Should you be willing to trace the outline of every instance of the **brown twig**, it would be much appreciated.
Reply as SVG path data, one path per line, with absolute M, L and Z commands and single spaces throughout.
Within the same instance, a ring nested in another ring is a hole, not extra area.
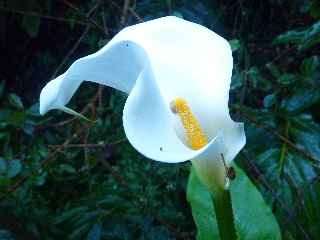
M 130 4 L 130 0 L 125 0 L 124 3 L 122 11 L 122 15 L 120 20 L 120 24 L 123 26 L 125 26 L 126 22 L 128 9 Z
M 98 29 L 105 34 L 109 35 L 108 29 L 106 29 L 100 26 L 96 21 L 91 18 L 91 14 L 100 6 L 101 0 L 97 0 L 96 4 L 91 8 L 87 14 L 85 14 L 77 7 L 73 4 L 67 0 L 62 0 L 64 4 L 65 4 L 69 7 L 75 11 L 80 15 L 84 17 L 84 18 Z
M 79 46 L 83 39 L 89 31 L 90 27 L 91 26 L 87 25 L 81 35 L 73 46 L 69 51 L 67 54 L 58 66 L 54 72 L 51 77 L 51 79 L 54 79 L 60 70 L 65 64 L 70 57 L 76 50 Z
M 110 163 L 106 160 L 102 158 L 99 159 L 99 160 L 102 164 L 105 167 L 109 170 L 111 174 L 115 179 L 121 186 L 126 188 L 129 189 L 129 185 L 119 173 L 113 169 Z
M 69 51 L 62 61 L 58 66 L 52 75 L 51 79 L 55 78 L 58 73 L 60 70 L 65 64 L 70 57 L 76 50 L 79 46 L 83 39 L 86 35 L 90 29 L 91 26 L 87 24 L 81 35 L 73 46 Z M 98 0 L 96 5 L 95 5 L 90 9 L 86 15 L 86 17 L 88 17 L 92 15 L 95 10 L 96 10 L 100 3 L 100 0 Z M 62 0 L 65 2 L 66 2 L 66 0 Z
M 237 115 L 240 116 L 240 110 L 244 103 L 246 95 L 247 84 L 248 80 L 248 75 L 247 71 L 245 71 L 241 74 L 243 74 L 243 84 L 240 94 L 239 107 Z
M 98 91 L 98 107 L 101 107 L 103 104 L 103 91 L 105 87 L 105 86 L 100 85 Z
M 28 16 L 32 16 L 46 19 L 56 21 L 68 23 L 72 22 L 73 23 L 80 25 L 84 25 L 84 26 L 88 25 L 88 23 L 83 21 L 76 20 L 63 18 L 64 17 L 59 17 L 48 15 L 44 15 L 40 13 L 29 11 L 27 11 L 12 9 L 0 6 L 0 11 L 8 12 L 10 13 L 24 15 Z
M 127 139 L 125 138 L 118 140 L 114 142 L 108 143 L 92 144 L 88 143 L 80 144 L 71 144 L 53 145 L 48 145 L 48 147 L 53 148 L 64 148 L 62 149 L 69 148 L 104 148 L 108 146 L 112 146 L 127 142 Z
M 106 21 L 105 12 L 104 8 L 103 7 L 101 12 L 102 12 L 101 18 L 102 18 L 103 29 L 105 30 L 105 34 L 106 36 L 110 33 L 108 33 L 108 29 Z
M 141 23 L 144 22 L 143 18 L 132 8 L 129 7 L 128 10 L 133 17 L 137 19 L 136 20 Z M 110 3 L 114 6 L 120 11 L 122 11 L 122 9 L 119 5 L 119 4 L 112 0 L 109 0 Z

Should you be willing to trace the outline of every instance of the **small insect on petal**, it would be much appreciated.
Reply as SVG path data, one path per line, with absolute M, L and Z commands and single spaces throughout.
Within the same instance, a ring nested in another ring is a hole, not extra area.
M 224 156 L 221 152 L 221 158 L 223 162 L 223 164 L 225 168 L 226 173 L 226 177 L 231 180 L 234 180 L 236 176 L 236 173 L 233 167 L 232 166 L 228 167 L 226 164 L 224 157 Z
M 227 176 L 230 180 L 234 180 L 236 176 L 236 173 L 233 167 L 231 167 L 233 166 L 229 167 L 227 172 Z

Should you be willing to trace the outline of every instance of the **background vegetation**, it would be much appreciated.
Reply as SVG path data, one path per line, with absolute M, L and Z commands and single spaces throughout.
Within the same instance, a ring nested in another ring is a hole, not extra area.
M 146 159 L 135 151 L 126 141 L 121 119 L 125 96 L 111 89 L 85 83 L 72 100 L 71 107 L 98 121 L 92 125 L 54 110 L 44 117 L 38 115 L 38 97 L 41 89 L 47 81 L 62 72 L 77 58 L 96 51 L 125 26 L 162 16 L 173 14 L 204 25 L 230 40 L 233 47 L 235 64 L 230 99 L 231 112 L 234 119 L 245 122 L 248 143 L 236 160 L 259 189 L 276 216 L 281 228 L 283 239 L 317 239 L 320 233 L 320 185 L 319 181 L 320 153 L 320 69 L 319 64 L 320 44 L 320 5 L 318 0 L 270 0 L 266 1 L 244 0 L 201 0 L 140 0 L 132 1 L 92 0 L 88 1 L 48 0 L 0 0 L 0 223 L 0 239 L 195 239 L 196 230 L 186 196 L 186 187 L 189 171 L 189 164 L 162 164 Z

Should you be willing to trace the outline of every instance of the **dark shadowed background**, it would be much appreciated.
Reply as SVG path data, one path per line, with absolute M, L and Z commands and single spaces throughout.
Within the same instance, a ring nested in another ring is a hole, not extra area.
M 281 227 L 283 239 L 317 239 L 320 233 L 320 185 L 319 181 L 320 153 L 320 69 L 319 64 L 320 44 L 320 4 L 318 0 L 217 0 L 213 1 L 173 0 L 131 0 L 127 1 L 92 0 L 88 1 L 54 0 L 0 0 L 0 239 L 195 239 L 196 230 L 185 194 L 189 171 L 189 164 L 162 164 L 146 159 L 135 151 L 126 140 L 122 125 L 122 110 L 126 97 L 117 91 L 85 82 L 70 103 L 71 107 L 98 122 L 91 124 L 54 110 L 45 116 L 38 115 L 38 99 L 41 89 L 48 81 L 64 71 L 76 59 L 94 52 L 104 45 L 123 27 L 166 15 L 175 15 L 206 26 L 229 40 L 234 50 L 234 68 L 230 96 L 230 110 L 234 119 L 245 122 L 248 143 L 236 160 L 259 189 L 272 209 Z

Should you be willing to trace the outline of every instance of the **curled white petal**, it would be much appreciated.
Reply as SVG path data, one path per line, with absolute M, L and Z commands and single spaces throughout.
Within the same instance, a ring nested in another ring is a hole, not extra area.
M 229 164 L 245 143 L 245 138 L 243 127 L 231 120 L 228 108 L 229 89 L 233 64 L 231 50 L 227 41 L 207 28 L 175 17 L 165 17 L 126 28 L 116 35 L 105 47 L 93 54 L 75 61 L 65 73 L 48 83 L 43 89 L 40 95 L 40 113 L 43 114 L 52 109 L 59 108 L 67 104 L 81 83 L 86 80 L 109 86 L 129 94 L 124 110 L 123 123 L 126 134 L 131 144 L 144 155 L 155 160 L 167 162 L 180 162 L 188 160 L 203 159 L 208 162 L 209 156 L 218 156 L 219 152 L 223 151 Z M 169 103 L 177 97 L 182 97 L 187 101 L 209 139 L 209 144 L 200 150 L 194 151 L 184 145 L 175 130 L 172 114 L 169 110 Z M 221 142 L 217 137 L 219 131 L 223 132 Z M 220 147 L 222 141 L 226 145 L 225 149 Z

